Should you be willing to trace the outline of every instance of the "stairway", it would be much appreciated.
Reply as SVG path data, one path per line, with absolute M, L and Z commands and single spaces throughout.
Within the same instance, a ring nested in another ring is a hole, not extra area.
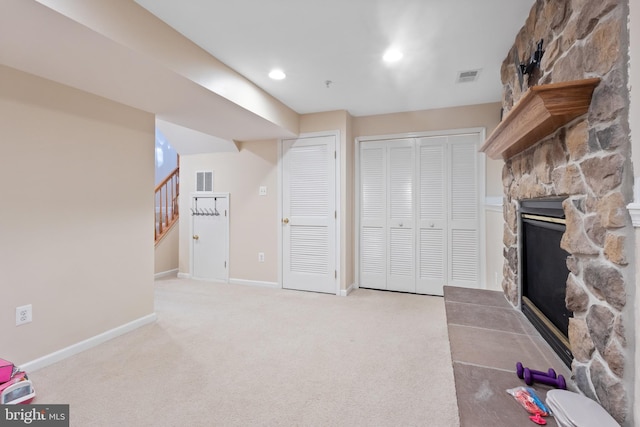
M 165 179 L 156 186 L 155 191 L 155 244 L 157 245 L 164 236 L 177 221 L 179 214 L 178 204 L 179 188 L 179 167 L 176 167 Z

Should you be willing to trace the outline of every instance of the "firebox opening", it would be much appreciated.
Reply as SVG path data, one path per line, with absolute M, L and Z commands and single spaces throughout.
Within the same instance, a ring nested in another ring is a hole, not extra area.
M 568 339 L 569 318 L 574 314 L 567 310 L 565 301 L 566 291 L 566 283 L 569 273 L 566 263 L 569 254 L 559 246 L 566 227 L 562 203 L 563 199 L 529 199 L 521 202 L 520 212 L 521 248 L 522 311 L 568 367 L 573 359 Z

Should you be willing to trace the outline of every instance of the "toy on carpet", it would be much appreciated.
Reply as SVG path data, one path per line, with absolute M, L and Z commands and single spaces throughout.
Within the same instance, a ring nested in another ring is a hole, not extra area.
M 28 378 L 27 374 L 12 363 L 0 358 L 0 404 L 29 404 L 35 397 L 35 391 L 32 383 Z

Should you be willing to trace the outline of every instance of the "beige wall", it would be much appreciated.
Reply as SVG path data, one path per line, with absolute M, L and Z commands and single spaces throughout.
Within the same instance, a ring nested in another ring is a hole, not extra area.
M 278 255 L 277 180 L 277 140 L 272 140 L 239 143 L 239 153 L 217 153 L 180 156 L 181 175 L 179 268 L 180 274 L 190 274 L 191 217 L 190 212 L 191 196 L 195 189 L 195 171 L 214 170 L 214 192 L 230 193 L 230 224 L 229 273 L 230 279 L 275 283 L 278 278 Z M 267 196 L 259 196 L 259 186 L 267 186 Z M 265 252 L 265 262 L 258 262 L 258 252 Z
M 5 67 L 0 66 L 0 138 L 2 150 L 0 173 L 0 191 L 3 207 L 0 213 L 0 293 L 0 335 L 3 341 L 1 356 L 17 364 L 23 364 L 153 313 L 153 249 L 154 119 L 153 115 Z M 33 323 L 15 327 L 15 307 L 26 304 L 33 305 Z
M 178 224 L 174 224 L 174 226 L 165 234 L 160 242 L 155 246 L 154 257 L 154 273 L 157 274 L 169 272 L 178 269 L 179 263 L 179 228 Z

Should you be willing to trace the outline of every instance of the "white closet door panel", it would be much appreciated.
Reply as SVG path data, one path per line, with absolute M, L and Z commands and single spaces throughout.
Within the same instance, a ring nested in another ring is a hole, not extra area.
M 422 138 L 419 142 L 418 148 L 419 188 L 418 192 L 419 200 L 418 204 L 419 210 L 419 216 L 421 221 L 446 220 L 447 205 L 446 188 L 447 178 L 446 145 L 446 138 L 442 137 L 436 137 L 432 138 Z
M 446 230 L 440 229 L 423 228 L 419 230 L 418 245 L 418 254 L 419 258 L 418 275 L 416 282 L 416 292 L 421 294 L 438 295 L 443 295 L 443 286 L 447 284 L 447 246 L 448 246 Z
M 396 291 L 415 292 L 415 276 L 414 253 L 414 235 L 412 229 L 396 228 L 392 228 L 389 232 L 390 237 L 389 252 L 389 274 L 387 280 L 387 289 Z
M 362 227 L 360 238 L 361 242 L 360 247 L 360 286 L 369 288 L 380 289 L 386 289 L 386 256 L 387 252 L 386 243 L 386 229 L 383 227 Z
M 359 270 L 360 268 L 359 286 L 377 289 L 386 289 L 387 267 L 387 231 L 386 227 L 387 215 L 387 200 L 386 171 L 387 153 L 386 144 L 376 141 L 361 144 L 360 150 L 360 239 L 359 243 L 360 253 Z
M 452 221 L 470 221 L 477 222 L 478 216 L 478 204 L 477 173 L 478 169 L 477 160 L 477 136 L 457 136 L 451 138 L 451 179 L 450 198 L 451 202 L 450 211 Z
M 467 287 L 477 287 L 479 262 L 478 261 L 479 256 L 478 249 L 478 234 L 477 230 L 469 230 L 455 229 L 451 231 L 450 240 L 452 249 L 451 254 L 451 262 L 450 281 L 452 285 Z
M 415 207 L 414 201 L 415 159 L 415 143 L 413 139 L 403 139 L 388 142 L 388 242 L 388 264 L 387 289 L 399 291 L 415 292 L 415 231 L 414 227 Z
M 414 154 L 414 146 L 408 142 L 403 141 L 401 142 L 391 142 L 389 148 L 389 217 L 394 220 L 407 220 L 412 221 L 414 215 L 413 206 Z
M 451 171 L 449 226 L 449 284 L 456 286 L 471 287 L 478 287 L 480 258 L 479 247 L 479 207 L 477 178 L 479 157 L 477 153 L 480 138 L 478 134 L 469 134 L 467 135 L 458 135 L 450 137 L 451 157 L 450 163 Z
M 417 160 L 418 170 L 418 215 L 419 219 L 418 244 L 417 250 L 419 259 L 418 275 L 416 285 L 416 292 L 424 294 L 443 295 L 443 287 L 447 281 L 447 221 L 448 203 L 447 199 L 448 177 L 448 149 L 446 137 L 431 137 L 418 139 L 418 156 Z
M 361 164 L 361 218 L 368 220 L 384 220 L 386 216 L 386 196 L 385 173 L 385 146 L 374 145 L 376 146 L 363 148 L 361 152 L 360 160 Z

